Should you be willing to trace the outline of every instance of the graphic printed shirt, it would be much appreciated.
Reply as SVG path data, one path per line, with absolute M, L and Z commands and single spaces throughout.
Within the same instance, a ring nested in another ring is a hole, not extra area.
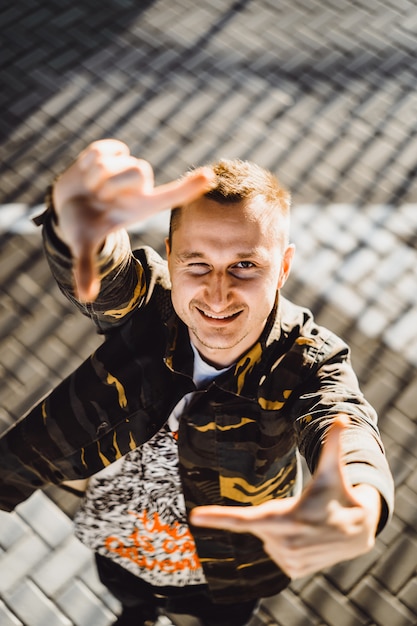
M 167 425 L 148 442 L 137 448 L 91 478 L 85 498 L 75 517 L 75 534 L 89 548 L 114 561 L 131 572 L 155 586 L 185 586 L 205 583 L 206 579 L 197 555 L 194 541 L 187 524 L 185 506 L 178 470 L 178 450 L 176 440 L 180 416 L 193 394 L 189 393 L 179 402 L 170 416 Z M 194 371 L 193 378 L 197 388 L 203 387 L 225 370 L 217 370 L 202 360 L 193 346 L 194 358 Z

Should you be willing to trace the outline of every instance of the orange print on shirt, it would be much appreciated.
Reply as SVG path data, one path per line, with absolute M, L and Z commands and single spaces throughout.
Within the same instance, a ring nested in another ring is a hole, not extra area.
M 201 567 L 196 551 L 194 540 L 188 528 L 182 526 L 176 520 L 172 525 L 162 522 L 157 512 L 149 516 L 147 510 L 140 514 L 129 512 L 140 520 L 143 531 L 149 534 L 141 533 L 141 529 L 136 529 L 128 538 L 126 543 L 115 535 L 107 537 L 105 541 L 105 546 L 107 550 L 133 562 L 138 566 L 150 570 L 158 570 L 169 573 L 187 569 L 194 571 Z M 153 537 L 159 540 L 161 547 L 160 551 L 163 558 L 156 558 Z

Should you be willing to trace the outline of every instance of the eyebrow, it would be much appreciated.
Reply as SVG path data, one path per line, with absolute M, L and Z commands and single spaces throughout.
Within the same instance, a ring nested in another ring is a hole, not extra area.
M 198 259 L 205 258 L 205 256 L 202 252 L 194 251 L 187 251 L 177 255 L 177 258 L 181 261 L 186 261 L 194 259 Z M 254 249 L 246 251 L 238 252 L 234 255 L 238 259 L 244 259 L 256 257 L 259 257 L 259 253 Z
M 182 261 L 185 261 L 196 258 L 202 258 L 204 257 L 203 253 L 195 251 L 189 251 L 177 255 L 177 258 Z

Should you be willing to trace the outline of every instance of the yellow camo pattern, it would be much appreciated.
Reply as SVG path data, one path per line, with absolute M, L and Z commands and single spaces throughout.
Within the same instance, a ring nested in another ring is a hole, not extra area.
M 41 409 L 42 413 L 43 423 L 46 424 L 47 417 L 46 405 L 46 401 L 44 401 L 43 400 Z
M 111 374 L 109 372 L 107 375 L 107 383 L 110 385 L 115 385 L 118 395 L 118 400 L 120 408 L 124 408 L 128 405 L 124 387 L 118 379 Z
M 199 426 L 193 425 L 193 428 L 198 431 L 201 432 L 215 431 L 216 429 L 222 431 L 227 431 L 233 429 L 239 428 L 249 423 L 253 423 L 257 421 L 249 418 L 242 418 L 239 423 L 222 426 L 219 425 L 214 422 L 209 422 L 203 426 Z
M 130 431 L 129 434 L 129 446 L 130 450 L 134 450 L 137 446 L 137 444 L 134 438 L 132 433 Z
M 257 342 L 250 351 L 246 354 L 244 358 L 239 361 L 236 365 L 235 370 L 235 374 L 237 381 L 237 394 L 240 394 L 243 388 L 246 377 L 250 374 L 256 364 L 260 361 L 262 354 L 262 347 L 260 342 Z
M 281 410 L 290 396 L 293 390 L 289 389 L 285 389 L 283 392 L 284 401 L 272 400 L 267 400 L 266 398 L 260 397 L 258 398 L 258 402 L 261 407 L 265 410 Z
M 106 467 L 116 460 L 120 459 L 125 454 L 121 452 L 117 439 L 117 433 L 115 430 L 113 433 L 113 441 L 112 439 L 113 446 L 116 451 L 115 457 L 110 460 L 102 453 L 100 446 L 100 441 L 96 442 L 97 449 L 97 453 L 104 467 Z M 136 449 L 138 444 L 137 444 L 131 431 L 129 431 L 129 449 L 132 450 Z M 88 468 L 88 465 L 85 459 L 85 448 L 83 447 L 80 451 L 80 457 L 82 465 L 86 468 Z
M 281 482 L 286 480 L 287 477 L 294 468 L 293 462 L 282 468 L 280 472 L 269 480 L 264 482 L 259 486 L 255 486 L 251 484 L 242 477 L 232 477 L 220 476 L 220 491 L 222 496 L 243 504 L 254 505 L 258 505 L 272 498 L 278 496 L 278 488 Z M 280 497 L 291 488 L 292 484 L 289 480 L 281 489 Z
M 141 264 L 136 264 L 136 271 L 138 279 L 138 282 L 133 293 L 132 297 L 126 306 L 120 309 L 110 309 L 105 311 L 105 315 L 116 319 L 120 319 L 124 317 L 134 309 L 138 306 L 141 298 L 145 296 L 146 292 L 146 283 L 144 279 L 143 280 L 144 274 Z
M 254 565 L 261 564 L 265 562 L 265 557 L 261 557 L 261 558 L 251 561 L 252 562 L 237 565 L 236 569 L 239 570 L 243 570 L 248 568 L 252 568 Z
M 97 449 L 99 457 L 101 460 L 103 464 L 103 467 L 106 467 L 111 464 L 112 460 L 111 462 L 101 451 L 100 447 L 100 443 L 101 442 L 97 441 Z
M 297 338 L 296 337 L 295 343 L 299 345 L 305 345 L 316 346 L 317 344 L 316 340 L 313 338 L 311 337 L 301 336 Z

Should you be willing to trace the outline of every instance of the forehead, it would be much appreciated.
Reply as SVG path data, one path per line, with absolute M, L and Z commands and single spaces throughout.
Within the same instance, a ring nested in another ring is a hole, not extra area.
M 184 232 L 188 232 L 192 229 L 196 229 L 229 227 L 241 228 L 250 227 L 258 229 L 262 227 L 266 220 L 268 213 L 260 198 L 256 198 L 252 200 L 246 200 L 234 203 L 220 203 L 204 196 L 189 204 L 185 205 L 180 209 L 175 231 L 179 229 Z
M 248 201 L 236 203 L 223 204 L 204 197 L 182 208 L 179 213 L 179 219 L 172 233 L 172 251 L 181 257 L 193 254 L 214 255 L 219 260 L 232 255 L 239 257 L 255 255 L 264 257 L 281 251 L 281 239 L 277 234 L 277 230 L 268 225 L 262 217 L 265 212 L 260 211 Z

